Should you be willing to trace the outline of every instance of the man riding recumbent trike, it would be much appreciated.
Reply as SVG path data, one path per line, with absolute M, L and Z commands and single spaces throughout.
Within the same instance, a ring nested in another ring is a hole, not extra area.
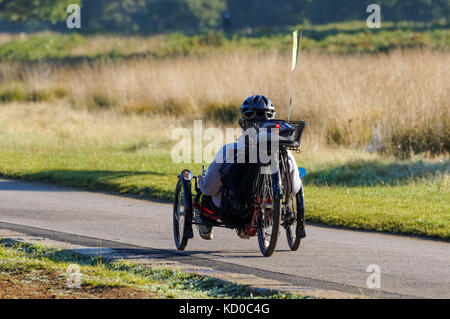
M 304 214 L 305 210 L 303 186 L 301 180 L 305 174 L 305 170 L 297 167 L 296 161 L 291 151 L 298 151 L 302 134 L 306 123 L 302 122 L 275 120 L 275 108 L 270 100 L 260 95 L 254 95 L 245 100 L 241 107 L 241 118 L 239 122 L 244 133 L 236 143 L 225 145 L 216 155 L 207 172 L 203 169 L 202 175 L 196 177 L 188 169 L 180 173 L 176 187 L 173 214 L 173 224 L 174 238 L 177 249 L 184 250 L 190 238 L 193 238 L 193 225 L 197 226 L 201 238 L 208 240 L 213 239 L 213 227 L 223 227 L 234 229 L 240 238 L 245 239 L 257 236 L 260 249 L 263 255 L 267 257 L 272 255 L 276 247 L 280 226 L 285 228 L 289 247 L 294 251 L 298 249 L 302 238 L 306 236 L 305 231 Z

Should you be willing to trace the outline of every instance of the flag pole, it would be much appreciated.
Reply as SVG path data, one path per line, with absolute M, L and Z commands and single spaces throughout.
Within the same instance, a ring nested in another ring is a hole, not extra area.
M 290 95 L 289 105 L 288 122 L 290 121 L 292 103 L 293 99 L 293 95 L 295 86 L 296 74 L 298 62 L 298 55 L 301 48 L 301 44 L 303 31 L 302 31 L 297 30 L 293 32 L 293 41 L 292 60 L 292 64 L 293 78 L 291 90 Z

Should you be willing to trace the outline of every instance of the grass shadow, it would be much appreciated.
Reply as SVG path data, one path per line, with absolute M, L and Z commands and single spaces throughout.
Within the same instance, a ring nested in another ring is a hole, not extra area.
M 95 191 L 107 191 L 125 194 L 137 195 L 152 199 L 165 201 L 172 200 L 173 193 L 153 186 L 124 185 L 117 180 L 123 178 L 127 178 L 135 176 L 156 176 L 163 177 L 167 174 L 151 171 L 122 171 L 100 170 L 49 170 L 39 172 L 16 175 L 2 175 L 8 177 L 25 179 L 29 181 L 48 183 L 85 189 Z M 8 190 L 11 185 L 4 185 L 4 190 Z M 54 191 L 59 191 L 56 187 Z M 48 191 L 52 191 L 51 187 Z
M 431 180 L 450 172 L 450 160 L 434 163 L 428 163 L 423 161 L 411 162 L 401 162 L 385 163 L 374 160 L 369 161 L 361 160 L 349 162 L 343 165 L 328 168 L 312 172 L 307 175 L 304 180 L 305 184 L 321 186 L 327 185 L 350 186 L 365 186 L 388 185 L 397 185 L 424 179 Z

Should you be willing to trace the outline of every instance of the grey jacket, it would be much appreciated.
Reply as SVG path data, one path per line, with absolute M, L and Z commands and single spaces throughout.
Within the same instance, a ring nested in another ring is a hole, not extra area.
M 242 148 L 241 143 L 226 144 L 217 154 L 214 161 L 210 165 L 206 175 L 200 180 L 199 187 L 203 194 L 207 196 L 211 196 L 214 204 L 215 205 L 220 208 L 221 206 L 221 191 L 222 185 L 221 178 L 219 170 L 223 162 L 218 159 L 226 157 L 227 153 L 227 150 L 233 149 L 237 149 L 237 151 Z M 297 194 L 301 188 L 302 184 L 299 173 L 297 164 L 292 152 L 288 151 L 288 157 L 290 170 L 290 174 L 292 182 L 292 194 Z M 287 185 L 283 185 L 283 189 L 286 189 Z

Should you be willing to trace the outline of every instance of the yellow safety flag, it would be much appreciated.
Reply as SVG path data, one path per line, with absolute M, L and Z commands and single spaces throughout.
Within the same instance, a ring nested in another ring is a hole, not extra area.
M 292 70 L 295 70 L 297 65 L 298 59 L 298 54 L 300 46 L 302 36 L 302 32 L 299 33 L 299 30 L 297 30 L 293 32 L 293 42 L 292 61 Z M 300 33 L 300 38 L 299 36 Z

